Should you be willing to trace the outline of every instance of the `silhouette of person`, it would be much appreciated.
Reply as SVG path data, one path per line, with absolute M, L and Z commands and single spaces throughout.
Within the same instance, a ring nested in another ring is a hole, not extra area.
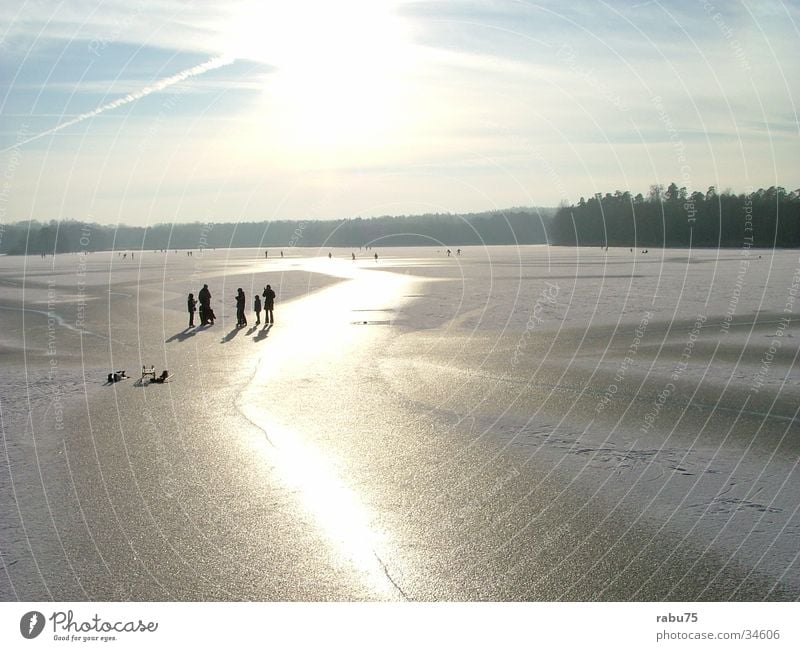
M 194 316 L 196 309 L 197 302 L 194 298 L 193 294 L 189 292 L 187 302 L 187 306 L 189 314 L 189 327 L 194 327 Z
M 237 315 L 237 327 L 243 327 L 247 325 L 247 322 L 245 314 L 245 301 L 246 303 L 245 295 L 242 288 L 238 288 L 236 297 Z
M 154 377 L 150 382 L 162 384 L 166 382 L 166 381 L 170 376 L 169 371 L 165 369 L 160 376 Z
M 374 255 L 374 258 L 377 263 L 378 260 L 378 256 L 377 251 Z
M 459 247 L 457 250 L 457 255 L 461 256 L 459 255 L 461 255 L 461 250 Z
M 254 310 L 257 318 L 256 325 L 260 324 L 260 313 L 262 308 L 260 295 L 256 294 L 254 298 Z
M 283 251 L 280 252 L 280 257 L 283 258 L 284 256 Z
M 333 258 L 332 257 L 332 253 L 330 251 L 328 254 L 329 259 Z
M 354 253 L 351 253 L 352 259 L 354 262 L 356 258 Z
M 269 258 L 268 257 L 268 250 L 265 250 L 265 259 Z
M 452 256 L 451 255 L 451 250 L 449 249 L 448 248 L 446 252 L 448 257 Z
M 263 292 L 265 316 L 265 324 L 270 324 L 274 323 L 274 317 L 273 312 L 276 295 L 269 284 L 267 284 Z
M 199 312 L 201 323 L 201 325 L 207 325 L 210 320 L 213 325 L 213 312 L 210 307 L 211 294 L 206 283 L 198 294 L 198 298 L 200 306 Z

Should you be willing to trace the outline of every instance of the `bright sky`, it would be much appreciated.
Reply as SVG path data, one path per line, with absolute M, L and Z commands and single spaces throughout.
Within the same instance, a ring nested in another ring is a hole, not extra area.
M 800 4 L 786 1 L 644 0 L 513 1 L 255 0 L 212 2 L 173 0 L 3 0 L 0 13 L 0 224 L 25 219 L 87 219 L 105 223 L 143 224 L 178 221 L 225 221 L 478 211 L 519 206 L 551 206 L 619 188 L 646 193 L 650 184 L 675 181 L 691 190 L 783 186 L 790 190 L 800 186 L 800 56 Z

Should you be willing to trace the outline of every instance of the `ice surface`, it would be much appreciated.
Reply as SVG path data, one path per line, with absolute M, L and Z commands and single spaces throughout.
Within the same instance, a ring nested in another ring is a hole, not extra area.
M 134 262 L 110 253 L 0 259 L 0 402 L 6 463 L 0 477 L 1 594 L 6 598 L 281 599 L 726 599 L 797 598 L 800 531 L 798 475 L 798 252 L 761 250 L 649 250 L 530 247 L 465 247 L 462 255 L 447 257 L 444 247 L 371 251 L 332 250 L 287 249 L 284 260 L 253 249 L 137 254 Z M 124 368 L 133 376 L 145 362 L 176 373 L 164 387 L 104 384 L 108 371 Z M 209 328 L 186 329 L 186 295 L 210 285 L 218 323 Z M 250 300 L 268 282 L 279 291 L 274 328 L 255 327 Z M 234 295 L 239 286 L 247 294 L 249 328 L 234 328 Z

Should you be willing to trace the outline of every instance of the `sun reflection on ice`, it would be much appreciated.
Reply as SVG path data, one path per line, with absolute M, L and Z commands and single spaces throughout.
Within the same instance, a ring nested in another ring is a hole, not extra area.
M 338 360 L 350 354 L 376 334 L 374 329 L 353 326 L 353 311 L 366 307 L 375 310 L 396 309 L 417 279 L 389 272 L 365 269 L 349 263 L 324 259 L 303 261 L 302 270 L 347 278 L 343 282 L 285 305 L 278 305 L 276 320 L 254 378 L 239 400 L 241 411 L 255 424 L 264 430 L 271 445 L 263 451 L 277 468 L 284 482 L 299 493 L 302 504 L 338 555 L 358 570 L 368 588 L 382 598 L 395 599 L 403 595 L 389 577 L 378 553 L 389 534 L 374 527 L 375 518 L 358 494 L 343 478 L 334 460 L 317 448 L 304 433 L 276 420 L 264 398 L 276 383 L 290 387 L 321 369 L 335 369 Z

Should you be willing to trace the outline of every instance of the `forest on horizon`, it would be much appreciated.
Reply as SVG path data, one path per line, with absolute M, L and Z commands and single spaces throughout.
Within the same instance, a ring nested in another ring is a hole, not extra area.
M 290 220 L 226 223 L 168 223 L 142 227 L 122 225 L 103 225 L 72 220 L 43 222 L 32 221 L 0 226 L 0 252 L 11 255 L 67 253 L 84 251 L 185 249 L 263 247 L 289 248 L 293 247 L 428 246 L 454 246 L 512 244 L 547 244 L 546 225 L 556 210 L 552 208 L 516 208 L 510 210 L 463 214 L 434 214 L 414 216 L 359 218 L 322 221 L 308 220 Z
M 626 191 L 596 195 L 588 199 L 581 198 L 577 204 L 559 208 L 548 231 L 550 243 L 560 245 L 645 247 L 779 247 L 788 248 L 800 246 L 800 188 L 788 193 L 782 186 L 759 189 L 749 194 L 727 191 L 719 192 L 713 185 L 705 192 L 691 192 L 673 182 L 667 188 L 654 184 L 646 197 L 640 193 L 635 196 Z
M 14 255 L 67 253 L 80 251 L 276 247 L 446 246 L 524 244 L 642 247 L 734 247 L 785 248 L 800 247 L 800 188 L 790 192 L 774 186 L 749 193 L 718 192 L 712 185 L 706 192 L 691 191 L 673 184 L 651 186 L 647 196 L 623 191 L 596 195 L 558 208 L 519 208 L 478 213 L 340 219 L 324 221 L 306 220 L 285 220 L 256 222 L 166 223 L 142 227 L 123 225 L 103 225 L 74 220 L 28 221 L 0 226 L 0 254 Z

